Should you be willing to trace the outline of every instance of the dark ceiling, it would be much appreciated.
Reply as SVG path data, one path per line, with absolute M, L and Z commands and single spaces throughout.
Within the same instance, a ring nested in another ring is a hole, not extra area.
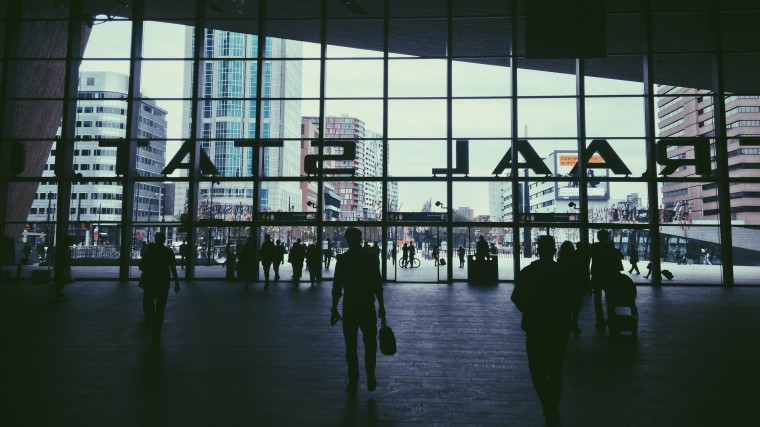
M 716 5 L 722 32 L 726 92 L 760 94 L 760 0 L 651 0 L 652 51 L 654 55 L 654 83 L 708 89 L 711 85 L 711 55 L 717 42 L 711 31 L 710 4 Z M 525 0 L 518 1 L 516 19 L 511 16 L 511 2 L 507 0 L 451 0 L 452 20 L 452 54 L 460 60 L 507 66 L 513 23 L 517 24 L 517 67 L 567 73 L 574 73 L 574 59 L 521 59 L 525 53 Z M 573 4 L 583 5 L 594 1 L 604 3 L 606 57 L 587 60 L 586 73 L 593 76 L 641 82 L 643 76 L 641 54 L 646 49 L 644 23 L 641 13 L 641 0 L 576 0 Z M 388 0 L 389 32 L 389 52 L 422 57 L 445 57 L 447 50 L 447 2 L 442 0 Z M 327 24 L 325 38 L 328 44 L 379 51 L 383 51 L 383 0 L 326 0 Z M 317 0 L 268 0 L 266 4 L 266 34 L 270 36 L 319 43 L 322 35 L 320 30 L 321 2 Z M 208 27 L 252 34 L 258 33 L 259 0 L 208 0 L 205 11 Z M 195 16 L 194 2 L 186 0 L 145 0 L 145 19 L 193 25 Z M 129 0 L 83 0 L 92 14 L 130 15 Z M 573 22 L 586 16 L 582 10 L 567 18 Z M 530 0 L 541 2 L 545 8 L 560 0 Z M 552 36 L 546 36 L 540 42 L 553 43 Z

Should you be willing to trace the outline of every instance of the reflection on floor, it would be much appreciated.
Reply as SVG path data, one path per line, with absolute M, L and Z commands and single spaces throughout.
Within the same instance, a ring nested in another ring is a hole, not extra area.
M 720 285 L 722 281 L 722 269 L 720 265 L 704 265 L 700 264 L 680 265 L 673 262 L 664 262 L 662 268 L 671 271 L 675 276 L 672 281 L 663 280 L 665 285 L 676 284 Z M 402 268 L 398 265 L 394 266 L 391 260 L 386 260 L 388 281 L 434 283 L 447 281 L 447 266 L 436 266 L 433 259 L 421 258 L 420 268 Z M 114 280 L 118 278 L 118 266 L 73 266 L 75 277 L 83 279 L 110 279 Z M 735 266 L 734 271 L 736 284 L 753 285 L 760 285 L 760 266 Z M 196 278 L 225 280 L 226 266 L 219 264 L 201 262 L 196 268 Z M 509 256 L 500 256 L 498 260 L 499 280 L 514 281 L 514 259 Z M 637 275 L 635 273 L 630 275 L 637 284 L 651 284 L 651 279 L 643 278 L 647 273 L 646 265 L 649 261 L 642 261 L 638 264 L 641 274 Z M 466 281 L 469 265 L 459 269 L 459 261 L 455 260 L 453 268 L 453 281 Z M 26 265 L 21 268 L 21 278 L 28 281 L 33 270 L 45 269 L 47 267 L 35 265 Z M 282 280 L 288 281 L 292 276 L 292 264 L 286 263 L 280 267 Z M 329 269 L 322 269 L 321 274 L 326 279 L 332 279 L 335 264 L 333 261 Z M 131 266 L 129 275 L 136 280 L 141 274 L 137 266 Z M 14 279 L 17 275 L 17 268 L 13 267 L 5 267 Z M 309 282 L 309 272 L 305 268 L 302 278 L 303 282 Z M 523 258 L 520 265 L 524 266 L 536 259 Z M 184 277 L 184 270 L 178 266 L 179 277 Z M 630 268 L 630 264 L 624 260 L 625 273 Z M 264 278 L 259 264 L 259 278 Z
M 237 283 L 207 281 L 184 285 L 181 293 L 170 295 L 161 346 L 149 346 L 149 329 L 141 314 L 141 293 L 134 283 L 79 282 L 66 288 L 67 298 L 55 303 L 49 285 L 15 284 L 0 287 L 0 323 L 2 327 L 0 407 L 6 425 L 410 425 L 476 425 L 543 426 L 539 406 L 529 379 L 519 314 L 509 300 L 512 285 L 484 286 L 397 283 L 385 285 L 389 321 L 396 333 L 399 351 L 394 357 L 378 356 L 378 389 L 371 394 L 362 386 L 356 399 L 347 398 L 341 329 L 329 327 L 330 286 L 278 284 L 265 290 L 259 283 L 246 291 Z M 580 335 L 571 337 L 567 354 L 562 412 L 562 426 L 759 426 L 758 398 L 760 339 L 760 288 L 639 288 L 640 331 L 638 340 L 595 333 L 590 299 L 585 300 Z

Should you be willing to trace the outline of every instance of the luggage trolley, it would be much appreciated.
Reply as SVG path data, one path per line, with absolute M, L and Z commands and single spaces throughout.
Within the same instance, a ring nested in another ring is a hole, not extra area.
M 605 292 L 606 301 L 608 313 L 608 324 L 611 334 L 616 335 L 621 331 L 630 331 L 633 337 L 636 337 L 638 333 L 638 310 L 635 304 L 637 292 L 636 285 L 630 277 L 624 274 L 620 273 Z M 616 309 L 618 307 L 628 308 L 631 314 L 617 314 Z

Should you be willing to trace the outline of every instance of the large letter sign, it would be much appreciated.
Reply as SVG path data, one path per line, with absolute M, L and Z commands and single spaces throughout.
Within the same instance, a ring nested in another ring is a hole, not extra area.
M 348 168 L 326 168 L 320 163 L 320 159 L 318 154 L 304 156 L 304 172 L 309 175 L 315 175 L 320 173 L 333 174 L 343 174 L 354 175 L 355 171 L 354 167 Z M 356 141 L 352 140 L 324 140 L 324 147 L 334 147 L 343 148 L 343 153 L 334 155 L 324 155 L 322 160 L 326 161 L 330 160 L 337 161 L 350 161 L 355 160 L 356 154 Z M 311 147 L 319 147 L 319 141 L 311 141 Z
M 518 168 L 531 168 L 536 174 L 551 175 L 552 173 L 538 154 L 533 148 L 528 140 L 521 140 L 523 139 L 517 141 L 516 145 L 518 153 L 520 153 L 525 160 L 525 162 L 516 164 Z M 491 174 L 498 176 L 508 168 L 511 166 L 512 154 L 511 147 L 506 153 Z
M 469 175 L 469 140 L 456 140 L 456 167 L 450 170 L 451 174 L 460 173 L 465 175 Z M 433 168 L 432 171 L 433 175 L 442 174 L 446 174 L 448 170 L 447 168 Z
M 668 175 L 674 173 L 680 166 L 694 165 L 696 174 L 708 174 L 711 172 L 709 139 L 704 137 L 697 137 L 695 138 L 685 138 L 661 139 L 657 145 L 657 163 L 666 167 L 659 173 L 662 175 Z M 681 147 L 683 146 L 693 146 L 694 159 L 668 158 L 668 147 Z
M 600 139 L 596 139 L 590 143 L 585 152 L 585 161 L 586 169 L 608 169 L 616 174 L 623 175 L 629 175 L 632 173 L 622 160 L 612 148 L 606 140 Z M 591 162 L 592 157 L 597 153 L 604 161 L 600 163 L 595 162 Z M 577 163 L 570 172 L 570 175 L 576 175 L 578 167 Z

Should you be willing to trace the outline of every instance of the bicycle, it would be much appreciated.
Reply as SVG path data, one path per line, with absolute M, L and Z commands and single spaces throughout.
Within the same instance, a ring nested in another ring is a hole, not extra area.
M 411 263 L 411 267 L 406 267 L 409 263 L 409 261 L 407 260 L 402 257 L 402 258 L 399 259 L 398 264 L 401 268 L 416 268 L 420 267 L 421 263 L 419 258 L 414 258 Z

